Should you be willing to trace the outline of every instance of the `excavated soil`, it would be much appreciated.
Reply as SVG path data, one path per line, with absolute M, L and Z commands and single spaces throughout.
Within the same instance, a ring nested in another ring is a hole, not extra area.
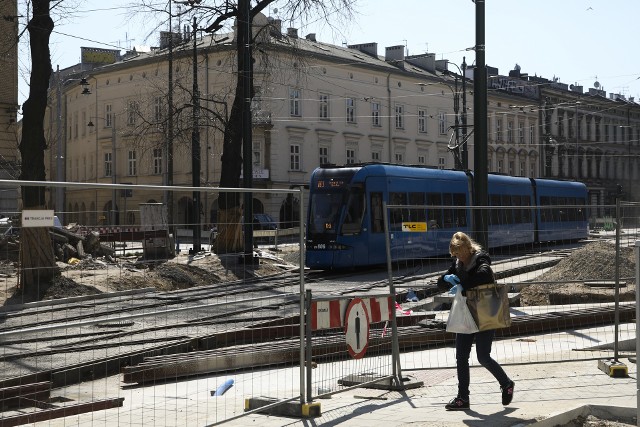
M 543 284 L 529 285 L 521 290 L 521 306 L 527 306 L 594 303 L 613 302 L 615 290 L 613 286 L 590 286 L 584 281 L 612 285 L 616 276 L 616 252 L 614 243 L 603 241 L 588 244 L 575 251 L 552 268 L 534 280 Z M 620 251 L 619 274 L 619 301 L 635 301 L 635 261 L 632 247 L 622 247 Z

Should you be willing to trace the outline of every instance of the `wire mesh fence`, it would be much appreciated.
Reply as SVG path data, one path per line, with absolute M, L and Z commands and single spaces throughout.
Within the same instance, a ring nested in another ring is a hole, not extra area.
M 252 190 L 252 220 L 246 220 L 241 209 L 232 203 L 243 201 L 242 190 L 198 189 L 209 196 L 210 204 L 200 210 L 198 218 L 207 217 L 208 221 L 193 220 L 193 204 L 184 199 L 191 191 L 130 187 L 128 193 L 95 187 L 94 192 L 131 198 L 114 214 L 105 203 L 105 211 L 67 211 L 54 214 L 74 222 L 53 222 L 45 228 L 50 239 L 38 242 L 41 251 L 53 254 L 57 271 L 50 280 L 35 274 L 24 274 L 25 257 L 35 255 L 28 249 L 30 226 L 23 213 L 4 213 L 8 219 L 0 248 L 3 269 L 0 338 L 3 403 L 0 422 L 7 426 L 66 417 L 64 422 L 81 424 L 132 425 L 144 419 L 146 424 L 179 425 L 204 425 L 218 423 L 245 414 L 245 399 L 255 396 L 268 396 L 275 403 L 301 399 L 301 374 L 292 367 L 300 367 L 301 249 L 301 190 Z M 171 215 L 162 201 L 168 191 L 176 202 L 176 210 Z M 75 188 L 66 194 L 69 200 L 81 189 Z M 248 248 L 244 237 L 247 232 L 252 234 Z M 94 217 L 98 223 L 81 223 Z M 226 197 L 224 209 L 217 203 Z
M 493 350 L 494 357 L 502 364 L 516 363 L 523 364 L 590 359 L 605 359 L 636 352 L 631 343 L 635 335 L 634 311 L 636 303 L 634 262 L 632 247 L 638 236 L 637 219 L 640 212 L 635 204 L 621 203 L 616 216 L 616 206 L 603 206 L 549 205 L 547 213 L 524 215 L 512 206 L 492 206 L 488 216 L 488 248 L 496 281 L 509 287 L 509 298 L 512 323 L 510 327 L 497 330 Z M 454 335 L 444 331 L 453 297 L 446 289 L 437 289 L 436 280 L 452 263 L 448 245 L 454 232 L 462 231 L 474 236 L 472 225 L 433 229 L 425 226 L 420 232 L 402 231 L 402 217 L 409 223 L 411 210 L 461 209 L 453 206 L 395 206 L 389 205 L 389 219 L 397 218 L 397 229 L 390 231 L 398 261 L 393 263 L 392 272 L 403 308 L 423 317 L 422 328 L 401 330 L 401 348 L 412 351 L 402 356 L 402 366 L 405 371 L 455 367 Z M 611 212 L 613 217 L 593 219 L 588 229 L 585 215 L 579 225 L 568 218 L 578 218 L 581 212 Z M 544 226 L 549 230 L 557 230 L 557 238 L 539 239 L 538 229 Z M 418 260 L 410 254 L 419 245 L 434 255 Z M 584 238 L 570 236 L 578 227 L 584 231 Z M 519 244 L 501 245 L 515 237 Z M 479 365 L 474 355 L 471 364 Z
M 354 387 L 371 386 L 374 381 L 398 386 L 397 378 L 419 373 L 433 383 L 443 376 L 455 374 L 454 335 L 444 331 L 452 296 L 435 284 L 452 261 L 447 248 L 453 231 L 473 233 L 472 224 L 453 221 L 463 211 L 473 218 L 473 209 L 463 206 L 439 206 L 441 224 L 411 220 L 423 208 L 426 220 L 434 205 L 386 206 L 386 246 L 369 244 L 370 251 L 390 253 L 394 260 L 387 265 L 304 274 L 304 194 L 299 190 L 252 190 L 252 211 L 249 222 L 234 202 L 246 200 L 244 194 L 226 195 L 226 190 L 201 189 L 203 205 L 196 231 L 189 199 L 194 189 L 130 187 L 128 193 L 86 184 L 68 186 L 79 194 L 93 194 L 102 209 L 76 210 L 74 201 L 46 228 L 48 239 L 39 241 L 40 249 L 52 252 L 59 273 L 50 282 L 36 274 L 24 275 L 26 228 L 20 213 L 5 212 L 0 250 L 0 329 L 2 410 L 0 420 L 5 425 L 38 422 L 55 424 L 56 417 L 71 425 L 210 425 L 228 422 L 260 409 L 246 405 L 251 398 L 261 397 L 261 405 L 282 406 L 289 402 L 307 403 Z M 512 326 L 498 331 L 492 354 L 502 365 L 614 358 L 635 354 L 636 265 L 632 247 L 637 240 L 640 205 L 622 202 L 615 206 L 550 205 L 546 225 L 563 233 L 558 239 L 537 240 L 533 219 L 543 217 L 523 207 L 496 204 L 489 213 L 489 249 L 496 280 L 509 286 Z M 566 236 L 567 225 L 580 217 L 585 236 Z M 504 245 L 491 243 L 492 233 L 509 232 Z M 166 211 L 167 192 L 182 210 Z M 120 203 L 111 211 L 109 199 L 115 193 Z M 247 248 L 247 231 L 252 237 Z

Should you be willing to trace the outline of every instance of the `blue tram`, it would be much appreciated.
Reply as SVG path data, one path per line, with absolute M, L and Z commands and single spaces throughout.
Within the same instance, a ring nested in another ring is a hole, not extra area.
M 383 200 L 387 205 L 407 207 L 389 209 L 388 214 L 392 260 L 413 259 L 447 254 L 451 236 L 455 231 L 473 232 L 473 175 L 468 172 L 375 163 L 355 166 L 317 168 L 312 175 L 306 233 L 306 266 L 316 269 L 331 269 L 382 264 L 386 262 L 385 238 L 383 216 Z M 586 212 L 587 194 L 586 186 L 581 183 L 490 174 L 488 178 L 488 200 L 490 207 L 488 214 L 489 244 L 490 248 L 535 242 L 582 239 L 587 237 L 588 225 Z M 422 227 L 424 232 L 409 230 L 411 226 Z

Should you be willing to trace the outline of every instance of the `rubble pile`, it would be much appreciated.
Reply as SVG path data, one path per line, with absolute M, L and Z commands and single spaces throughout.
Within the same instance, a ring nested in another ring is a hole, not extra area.
M 56 260 L 61 262 L 68 263 L 72 260 L 82 260 L 90 256 L 93 260 L 98 257 L 106 257 L 109 261 L 113 261 L 114 253 L 114 249 L 101 243 L 99 233 L 95 231 L 91 231 L 83 235 L 73 232 L 79 228 L 76 225 L 69 228 L 50 227 L 49 232 L 53 243 Z M 18 227 L 10 227 L 0 238 L 0 260 L 4 260 L 14 262 L 18 262 L 19 258 L 20 244 L 20 232 Z

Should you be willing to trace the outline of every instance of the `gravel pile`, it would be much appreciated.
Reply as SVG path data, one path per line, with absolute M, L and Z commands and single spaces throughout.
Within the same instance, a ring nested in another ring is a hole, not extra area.
M 614 282 L 616 275 L 616 261 L 615 244 L 607 242 L 593 242 L 575 251 L 548 271 L 534 280 L 538 282 L 549 282 L 542 284 L 529 285 L 521 291 L 521 306 L 594 303 L 614 301 L 614 289 L 610 287 L 596 287 L 584 285 L 585 281 Z M 635 260 L 632 248 L 625 247 L 620 249 L 619 281 L 620 285 L 620 301 L 635 301 Z

